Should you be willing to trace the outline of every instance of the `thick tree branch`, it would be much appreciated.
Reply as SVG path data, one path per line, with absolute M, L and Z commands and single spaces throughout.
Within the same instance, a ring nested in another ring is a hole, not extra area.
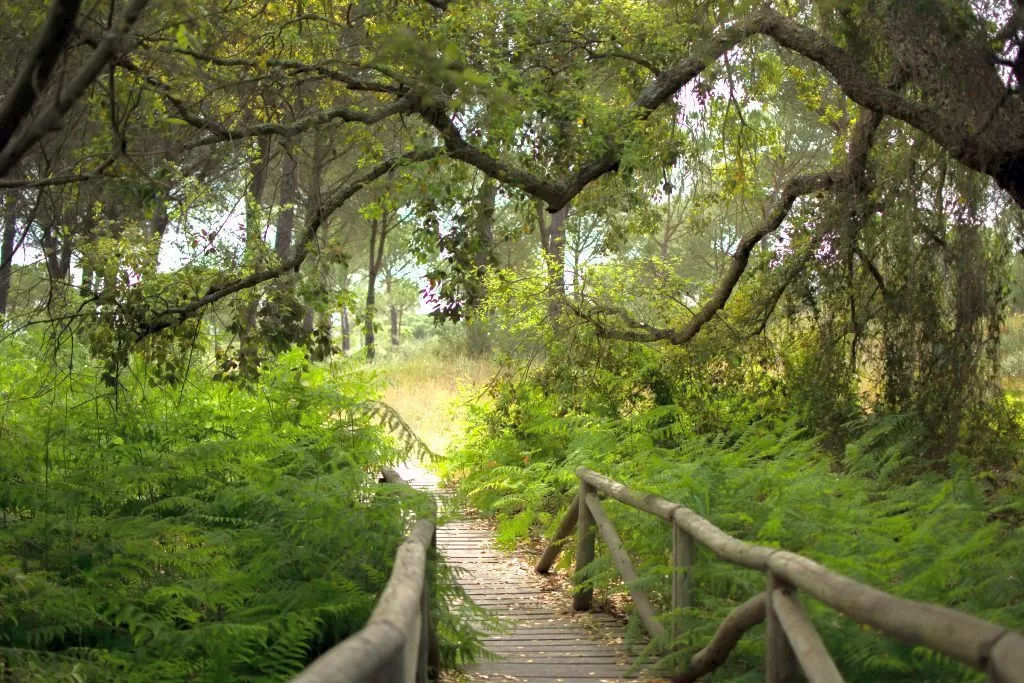
M 634 116 L 642 120 L 672 99 L 678 92 L 729 51 L 751 37 L 762 35 L 816 63 L 831 75 L 844 94 L 863 108 L 901 120 L 925 133 L 969 168 L 991 176 L 1008 192 L 1019 205 L 1024 206 L 1024 149 L 1006 149 L 1006 140 L 983 130 L 971 130 L 967 122 L 948 118 L 941 109 L 924 102 L 907 99 L 863 68 L 855 58 L 821 34 L 770 8 L 764 8 L 753 12 L 720 29 L 697 50 L 661 71 L 638 95 L 633 104 Z M 546 201 L 551 212 L 561 208 L 592 181 L 619 168 L 620 154 L 613 140 L 607 140 L 607 152 L 569 176 L 556 180 L 542 178 L 498 160 L 466 142 L 454 127 L 450 115 L 435 104 L 419 113 L 441 133 L 452 157 L 470 164 L 494 178 L 510 184 Z
M 882 114 L 867 110 L 861 112 L 860 118 L 851 135 L 847 160 L 844 164 L 827 172 L 801 175 L 791 179 L 784 185 L 777 199 L 768 209 L 761 223 L 741 238 L 732 255 L 726 272 L 711 295 L 694 315 L 680 328 L 660 328 L 633 321 L 627 323 L 629 329 L 621 329 L 605 325 L 599 316 L 609 313 L 608 309 L 598 309 L 583 313 L 583 317 L 593 323 L 599 336 L 617 340 L 647 342 L 666 341 L 673 344 L 686 344 L 725 306 L 746 269 L 753 250 L 764 238 L 778 230 L 799 197 L 839 186 L 856 192 L 863 188 L 866 180 L 868 158 L 876 130 L 882 119 Z
M 1005 24 L 998 30 L 993 39 L 998 42 L 1005 42 L 1013 38 L 1019 31 L 1024 30 L 1024 4 L 1018 4 L 1017 8 L 1012 13 Z
M 723 620 L 709 644 L 693 656 L 686 671 L 672 679 L 672 683 L 694 683 L 724 664 L 730 654 L 744 634 L 752 628 L 764 621 L 766 614 L 767 594 L 762 592 L 738 606 Z
M 60 126 L 63 117 L 85 92 L 114 56 L 129 49 L 127 35 L 148 4 L 149 0 L 130 0 L 115 24 L 78 71 L 61 90 L 48 107 L 36 117 L 13 139 L 0 152 L 0 178 L 4 177 L 33 146 L 47 134 Z
M 279 68 L 298 73 L 313 73 L 341 83 L 353 90 L 399 94 L 404 92 L 403 86 L 365 78 L 341 71 L 326 64 L 311 64 L 298 61 L 273 58 L 258 62 L 250 59 L 221 57 L 183 48 L 174 48 L 171 52 L 188 56 L 196 60 L 219 66 L 248 68 L 261 71 L 267 68 Z
M 276 135 L 284 137 L 294 136 L 312 128 L 337 120 L 373 124 L 395 115 L 412 111 L 414 100 L 411 96 L 406 96 L 392 103 L 373 110 L 361 110 L 348 107 L 336 107 L 296 121 L 287 125 L 279 123 L 267 123 L 235 128 L 230 128 L 220 123 L 192 115 L 185 119 L 189 124 L 207 130 L 206 135 L 186 145 L 186 149 L 192 149 L 217 143 L 267 135 Z M 177 107 L 180 113 L 187 114 L 187 110 L 179 100 Z
M 878 286 L 878 291 L 882 294 L 883 298 L 887 296 L 888 292 L 885 281 L 880 271 L 870 258 L 866 255 L 860 247 L 854 245 L 853 251 L 863 263 Z
M 0 151 L 8 144 L 22 122 L 28 115 L 52 74 L 68 40 L 73 31 L 82 0 L 53 0 L 43 28 L 26 64 L 19 74 L 15 82 L 0 103 Z
M 606 327 L 598 327 L 598 334 L 608 338 L 632 341 L 667 341 L 673 344 L 684 344 L 689 341 L 724 307 L 747 267 L 751 253 L 764 238 L 778 229 L 799 197 L 830 188 L 835 182 L 835 172 L 800 175 L 788 181 L 760 224 L 741 238 L 732 255 L 727 271 L 710 297 L 690 319 L 686 324 L 679 328 L 651 328 L 643 334 L 633 331 L 624 331 Z
M 450 157 L 473 166 L 492 178 L 525 191 L 532 196 L 547 202 L 549 211 L 554 212 L 561 208 L 571 199 L 563 186 L 532 174 L 511 164 L 499 160 L 471 145 L 466 141 L 452 119 L 443 108 L 435 104 L 422 104 L 417 108 L 420 114 L 440 135 Z
M 230 295 L 253 287 L 291 272 L 297 272 L 307 257 L 318 232 L 328 218 L 365 186 L 405 164 L 423 161 L 439 157 L 444 152 L 437 147 L 420 150 L 415 150 L 381 162 L 337 190 L 307 218 L 302 238 L 295 247 L 293 256 L 274 267 L 261 270 L 243 278 L 211 286 L 204 295 L 181 305 L 170 307 L 158 313 L 151 319 L 140 324 L 137 331 L 139 339 L 182 322 L 198 313 L 210 305 Z
M 45 187 L 70 184 L 104 178 L 112 178 L 116 176 L 103 173 L 118 159 L 118 152 L 109 156 L 95 168 L 87 172 L 75 173 L 49 177 L 32 179 L 27 178 L 4 180 L 0 180 L 0 191 L 7 190 Z

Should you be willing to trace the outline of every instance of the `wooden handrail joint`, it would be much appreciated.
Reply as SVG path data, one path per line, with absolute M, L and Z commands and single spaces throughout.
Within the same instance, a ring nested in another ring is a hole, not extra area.
M 775 675 L 769 662 L 769 680 L 788 679 L 791 664 L 797 660 L 810 680 L 833 683 L 842 680 L 809 617 L 795 595 L 797 589 L 851 619 L 911 645 L 924 646 L 983 671 L 1000 683 L 1024 683 L 1024 634 L 947 607 L 897 597 L 830 570 L 812 560 L 780 548 L 762 546 L 737 539 L 687 507 L 652 494 L 645 494 L 582 466 L 576 470 L 581 488 L 536 570 L 546 572 L 552 564 L 562 541 L 577 526 L 577 574 L 593 560 L 593 528 L 596 523 L 630 592 L 642 621 L 653 635 L 662 629 L 644 592 L 635 589 L 636 572 L 598 498 L 603 495 L 669 522 L 673 527 L 673 610 L 690 605 L 690 587 L 679 577 L 688 577 L 695 553 L 683 545 L 696 542 L 726 562 L 765 573 L 769 578 L 768 591 L 763 595 L 772 654 L 779 668 Z M 573 602 L 577 610 L 590 608 L 590 590 L 580 591 Z M 691 661 L 691 670 L 705 670 L 706 663 L 697 667 L 698 657 L 718 642 L 718 632 L 713 642 Z M 755 614 L 756 604 L 743 613 L 744 625 Z M 686 675 L 676 680 L 697 680 Z

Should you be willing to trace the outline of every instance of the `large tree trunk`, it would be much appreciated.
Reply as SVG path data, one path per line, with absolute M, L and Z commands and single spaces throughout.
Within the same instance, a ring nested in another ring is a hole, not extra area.
M 271 147 L 271 140 L 269 136 L 262 136 L 257 141 L 257 147 L 249 165 L 249 181 L 246 194 L 245 236 L 244 259 L 250 267 L 257 265 L 263 245 L 263 237 L 262 233 L 264 208 L 263 201 L 267 180 Z M 258 365 L 257 341 L 254 335 L 257 319 L 258 299 L 253 299 L 240 309 L 238 322 L 239 332 L 239 372 L 244 376 L 250 375 Z
M 553 321 L 560 316 L 566 292 L 565 283 L 565 254 L 564 223 L 567 217 L 568 205 L 555 212 L 550 214 L 550 221 L 545 220 L 545 212 L 542 205 L 537 203 L 538 225 L 545 257 L 548 276 L 548 313 Z

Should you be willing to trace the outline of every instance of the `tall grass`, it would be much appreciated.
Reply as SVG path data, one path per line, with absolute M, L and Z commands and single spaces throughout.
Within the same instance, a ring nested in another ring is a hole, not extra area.
M 497 364 L 488 357 L 471 357 L 445 339 L 435 339 L 422 344 L 410 345 L 390 354 L 377 364 L 385 379 L 384 401 L 400 413 L 404 419 L 435 454 L 445 454 L 452 440 L 464 430 L 466 406 L 478 396 L 497 370 Z

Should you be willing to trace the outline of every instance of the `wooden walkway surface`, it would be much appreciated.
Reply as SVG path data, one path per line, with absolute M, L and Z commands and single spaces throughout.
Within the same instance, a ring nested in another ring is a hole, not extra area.
M 458 573 L 460 583 L 474 602 L 493 611 L 507 628 L 485 635 L 484 646 L 496 657 L 494 661 L 483 660 L 465 669 L 463 673 L 470 681 L 508 681 L 540 683 L 587 681 L 624 681 L 638 677 L 626 674 L 631 658 L 623 644 L 624 628 L 618 620 L 600 613 L 572 613 L 570 597 L 556 578 L 539 576 L 525 561 L 494 547 L 494 534 L 487 524 L 475 519 L 464 517 L 441 526 L 437 532 L 438 548 Z M 420 467 L 409 465 L 399 468 L 403 478 L 414 487 L 443 497 L 436 476 Z

